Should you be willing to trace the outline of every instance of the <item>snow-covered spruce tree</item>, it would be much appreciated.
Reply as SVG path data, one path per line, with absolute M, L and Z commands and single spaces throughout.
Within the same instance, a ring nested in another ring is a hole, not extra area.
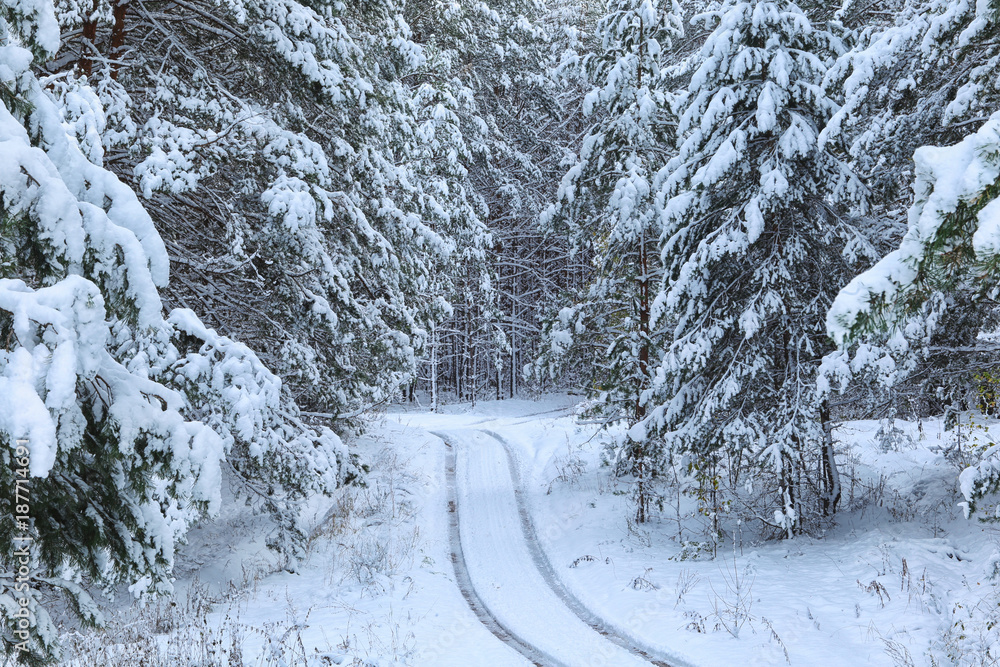
M 835 511 L 840 493 L 825 409 L 815 389 L 819 361 L 829 347 L 823 320 L 831 300 L 852 272 L 859 234 L 844 214 L 844 203 L 861 200 L 863 186 L 833 150 L 817 146 L 818 134 L 837 107 L 820 85 L 827 68 L 844 49 L 839 39 L 790 1 L 729 1 L 718 11 L 698 17 L 716 26 L 701 49 L 692 56 L 690 83 L 678 101 L 678 151 L 657 174 L 656 206 L 664 227 L 660 242 L 665 275 L 652 309 L 654 324 L 668 334 L 651 389 L 641 397 L 649 413 L 630 433 L 636 442 L 662 436 L 669 451 L 689 453 L 697 466 L 725 458 L 732 481 L 759 469 L 776 495 L 771 523 L 785 535 L 793 535 L 813 513 Z
M 224 452 L 221 438 L 205 426 L 182 417 L 183 397 L 152 379 L 171 362 L 170 327 L 163 319 L 156 287 L 168 278 L 165 248 L 132 192 L 110 173 L 88 162 L 64 130 L 57 105 L 42 89 L 30 67 L 59 48 L 59 30 L 50 3 L 43 1 L 0 5 L 0 144 L 4 158 L 0 175 L 0 338 L 5 341 L 0 357 L 0 441 L 2 451 L 0 546 L 5 574 L 0 580 L 5 655 L 33 665 L 56 653 L 56 632 L 40 599 L 54 589 L 64 589 L 86 621 L 99 621 L 97 610 L 78 584 L 81 576 L 109 585 L 129 583 L 136 593 L 167 591 L 174 543 L 200 511 L 219 500 L 218 474 Z M 28 623 L 18 623 L 20 600 L 27 600 Z
M 84 589 L 92 584 L 110 590 L 126 585 L 136 597 L 169 593 L 174 550 L 192 522 L 220 507 L 222 465 L 238 466 L 249 483 L 258 484 L 284 511 L 278 517 L 285 532 L 296 532 L 295 506 L 282 503 L 291 479 L 297 492 L 333 489 L 346 473 L 344 447 L 333 432 L 308 428 L 297 419 L 297 407 L 282 399 L 281 384 L 248 349 L 206 328 L 190 310 L 176 310 L 165 318 L 158 292 L 168 281 L 168 261 L 165 246 L 133 191 L 97 163 L 104 154 L 100 130 L 109 118 L 92 89 L 70 77 L 65 85 L 44 89 L 33 71 L 59 48 L 59 27 L 50 1 L 0 4 L 0 230 L 0 414 L 0 507 L 0 564 L 0 614 L 4 653 L 12 659 L 37 665 L 57 654 L 56 633 L 44 605 L 60 590 L 86 622 L 100 622 L 100 614 Z M 27 619 L 15 617 L 26 601 Z
M 166 590 L 174 542 L 204 505 L 218 501 L 218 471 L 224 453 L 221 439 L 208 428 L 182 418 L 183 398 L 150 378 L 170 363 L 170 329 L 162 316 L 156 285 L 166 281 L 167 263 L 163 245 L 131 191 L 109 173 L 89 163 L 65 133 L 56 104 L 43 91 L 30 67 L 59 48 L 59 31 L 49 2 L 0 5 L 0 143 L 4 157 L 0 179 L 0 336 L 5 341 L 0 360 L 0 438 L 2 444 L 0 546 L 5 574 L 1 580 L 4 653 L 32 665 L 55 653 L 55 631 L 38 597 L 44 589 L 64 588 L 87 620 L 97 621 L 96 610 L 75 581 L 81 573 L 106 584 L 131 583 L 136 593 Z M 19 636 L 16 614 L 21 597 L 28 602 L 27 634 Z M 20 438 L 27 452 L 15 455 Z
M 1000 64 L 1000 45 L 995 38 L 1000 26 L 1000 4 L 994 1 L 970 2 L 959 0 L 899 0 L 884 14 L 886 7 L 852 3 L 844 10 L 844 22 L 857 26 L 854 45 L 827 74 L 827 86 L 846 92 L 846 101 L 823 132 L 823 138 L 835 138 L 848 145 L 852 163 L 871 189 L 870 236 L 884 253 L 897 246 L 905 230 L 915 166 L 910 157 L 919 146 L 956 143 L 980 126 L 1000 104 L 1000 87 L 994 74 Z M 909 403 L 924 414 L 964 406 L 975 389 L 974 376 L 990 362 L 990 356 L 977 348 L 976 337 L 982 323 L 998 317 L 989 301 L 976 298 L 976 287 L 958 281 L 945 293 L 931 294 L 910 317 L 909 325 L 890 334 L 868 334 L 858 349 L 881 383 L 892 383 L 891 394 L 898 408 Z M 853 381 L 852 388 L 865 384 Z
M 544 212 L 543 224 L 571 239 L 573 251 L 594 257 L 594 277 L 577 304 L 562 310 L 548 326 L 549 351 L 542 356 L 541 364 L 559 363 L 573 349 L 599 350 L 604 358 L 594 368 L 594 385 L 604 414 L 628 420 L 629 426 L 646 418 L 645 392 L 649 389 L 655 358 L 651 359 L 651 308 L 655 287 L 662 279 L 658 242 L 663 228 L 654 205 L 653 177 L 671 140 L 669 80 L 664 73 L 671 41 L 681 34 L 680 10 L 675 2 L 655 3 L 650 0 L 615 0 L 608 3 L 606 15 L 598 22 L 596 51 L 582 61 L 594 89 L 586 96 L 584 112 L 595 114 L 596 122 L 583 143 L 579 160 L 563 178 L 556 203 Z M 633 438 L 631 432 L 621 447 L 623 471 L 633 474 L 637 481 L 637 521 L 645 521 L 649 511 L 648 477 L 653 471 L 652 449 L 646 438 Z
M 831 356 L 826 365 L 829 375 L 847 381 L 855 368 L 863 367 L 867 358 L 893 368 L 893 360 L 874 353 L 864 342 L 867 335 L 902 330 L 915 324 L 922 328 L 927 302 L 960 288 L 980 300 L 997 301 L 1000 272 L 1000 112 L 994 112 L 981 128 L 956 145 L 945 147 L 922 147 L 915 152 L 914 202 L 909 211 L 909 228 L 898 249 L 881 259 L 875 266 L 853 279 L 838 295 L 829 312 L 827 327 L 845 353 Z M 961 473 L 961 489 L 967 500 L 967 512 L 974 511 L 976 502 L 988 494 L 1000 492 L 1000 446 L 995 445 L 984 452 L 981 462 Z M 998 339 L 998 320 L 982 321 L 974 330 L 974 344 L 966 353 L 987 356 L 995 363 Z M 859 350 L 850 361 L 845 351 L 860 341 Z

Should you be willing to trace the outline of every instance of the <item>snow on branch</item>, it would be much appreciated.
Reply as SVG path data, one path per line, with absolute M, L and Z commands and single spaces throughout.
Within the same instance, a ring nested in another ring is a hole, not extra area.
M 1000 115 L 998 111 L 975 133 L 956 145 L 947 147 L 926 146 L 916 150 L 915 201 L 909 212 L 908 229 L 899 247 L 867 271 L 854 278 L 837 296 L 827 316 L 827 330 L 840 346 L 849 345 L 866 333 L 895 328 L 924 301 L 926 291 L 954 279 L 961 272 L 977 266 L 995 278 L 1000 257 L 1000 205 L 997 198 L 1000 193 Z

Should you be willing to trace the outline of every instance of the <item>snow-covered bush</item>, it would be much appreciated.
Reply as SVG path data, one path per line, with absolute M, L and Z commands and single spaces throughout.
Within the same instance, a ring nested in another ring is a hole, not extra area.
M 191 310 L 174 309 L 167 320 L 174 328 L 175 342 L 180 353 L 177 362 L 170 367 L 169 381 L 183 390 L 190 406 L 186 413 L 220 434 L 225 452 L 225 464 L 234 474 L 239 493 L 275 518 L 278 532 L 271 545 L 288 559 L 287 567 L 293 570 L 295 560 L 301 553 L 306 537 L 300 525 L 299 506 L 310 494 L 328 494 L 343 483 L 353 481 L 360 473 L 353 456 L 339 436 L 327 427 L 307 425 L 302 419 L 279 378 L 263 365 L 252 350 L 207 328 Z

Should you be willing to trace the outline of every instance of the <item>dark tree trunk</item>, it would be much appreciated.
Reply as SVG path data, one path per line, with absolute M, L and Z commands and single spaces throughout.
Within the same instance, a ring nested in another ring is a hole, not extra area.
M 836 463 L 832 432 L 832 423 L 830 417 L 828 402 L 824 400 L 820 408 L 820 414 L 824 435 L 821 447 L 820 466 L 822 488 L 821 505 L 824 516 L 829 516 L 835 513 L 841 497 L 841 488 L 839 474 Z
M 111 34 L 110 51 L 109 55 L 111 60 L 111 78 L 117 80 L 119 70 L 125 49 L 126 29 L 125 22 L 128 9 L 128 0 L 116 0 L 113 9 L 113 25 Z
M 638 306 L 640 343 L 639 352 L 639 363 L 634 412 L 634 419 L 636 423 L 642 420 L 646 414 L 646 409 L 641 400 L 641 394 L 645 387 L 645 380 L 648 375 L 650 310 L 649 295 L 648 262 L 644 237 L 640 242 L 640 274 L 638 282 L 639 293 Z M 648 445 L 644 443 L 634 443 L 635 451 L 635 472 L 638 480 L 637 487 L 637 502 L 636 519 L 637 523 L 645 523 L 649 517 L 650 494 L 647 477 L 650 473 L 647 458 Z
M 78 72 L 83 76 L 88 77 L 92 74 L 93 62 L 93 57 L 96 52 L 96 40 L 97 24 L 96 17 L 99 6 L 97 0 L 93 0 L 92 9 L 84 21 L 82 28 L 82 41 L 80 49 L 80 54 L 77 63 Z

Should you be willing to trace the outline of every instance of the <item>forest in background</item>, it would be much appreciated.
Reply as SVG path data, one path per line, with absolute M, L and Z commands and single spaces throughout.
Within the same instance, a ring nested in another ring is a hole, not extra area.
M 294 559 L 303 539 L 297 513 L 304 499 L 365 475 L 347 443 L 366 409 L 403 397 L 464 401 L 509 397 L 553 385 L 587 390 L 593 418 L 629 426 L 610 453 L 617 473 L 633 480 L 636 521 L 645 521 L 670 492 L 659 473 L 680 460 L 703 487 L 707 513 L 730 497 L 753 506 L 765 534 L 791 536 L 830 521 L 841 497 L 832 424 L 849 417 L 922 416 L 996 407 L 996 260 L 1000 251 L 999 2 L 946 0 L 828 3 L 515 0 L 490 2 L 269 0 L 0 0 L 0 438 L 3 443 L 0 598 L 6 651 L 19 644 L 16 550 L 31 536 L 30 657 L 39 664 L 59 649 L 46 608 L 59 590 L 90 623 L 101 620 L 87 589 L 127 586 L 136 597 L 169 592 L 174 551 L 191 525 L 218 510 L 224 475 L 283 528 L 274 544 Z M 1000 486 L 1000 454 L 987 447 L 961 476 L 969 510 Z M 30 513 L 19 513 L 18 486 L 30 486 Z

